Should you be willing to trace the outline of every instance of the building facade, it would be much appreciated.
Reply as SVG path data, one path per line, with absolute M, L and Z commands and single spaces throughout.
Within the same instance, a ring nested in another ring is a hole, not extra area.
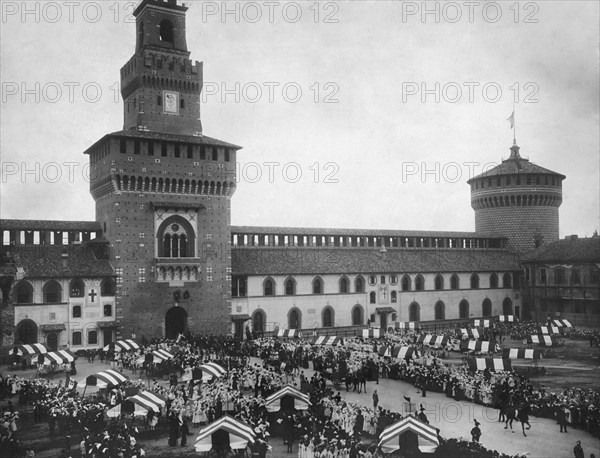
M 322 229 L 312 228 L 238 227 L 232 228 L 233 257 L 232 309 L 232 333 L 241 335 L 244 323 L 258 332 L 285 328 L 290 329 L 328 328 L 343 326 L 374 326 L 386 329 L 404 321 L 437 321 L 486 317 L 501 314 L 521 314 L 520 275 L 517 258 L 503 247 L 507 242 L 506 238 L 481 236 L 475 233 Z
M 600 326 L 600 253 L 600 237 L 581 238 L 573 235 L 545 245 L 527 254 L 523 259 L 524 277 L 524 299 L 529 303 L 535 317 L 543 321 L 549 315 L 553 317 L 567 317 L 577 325 L 589 325 Z M 593 324 L 590 320 L 597 320 Z
M 1 220 L 2 230 L 2 269 L 0 274 L 2 281 L 2 345 L 16 343 L 45 343 L 52 349 L 68 347 L 74 350 L 98 347 L 112 342 L 116 335 L 115 301 L 116 285 L 114 271 L 108 258 L 109 246 L 107 241 L 94 236 L 100 232 L 97 223 L 89 222 L 31 221 Z

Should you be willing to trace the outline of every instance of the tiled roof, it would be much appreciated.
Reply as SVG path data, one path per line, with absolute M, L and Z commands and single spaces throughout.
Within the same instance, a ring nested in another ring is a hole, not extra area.
M 333 274 L 376 273 L 391 273 L 462 272 L 513 271 L 519 269 L 517 257 L 504 250 L 432 249 L 388 249 L 383 253 L 377 248 L 368 249 L 362 248 L 317 248 L 295 247 L 282 248 L 266 247 L 238 247 L 232 249 L 232 272 L 237 275 Z
M 395 237 L 420 237 L 443 238 L 507 238 L 505 237 L 487 233 L 467 232 L 439 231 L 406 230 L 360 229 L 326 228 L 292 227 L 252 226 L 231 226 L 231 234 L 240 233 L 258 235 L 315 235 L 348 236 L 372 236 Z
M 104 259 L 100 260 L 96 259 L 91 250 L 84 244 L 67 246 L 47 245 L 28 245 L 11 247 L 10 251 L 17 268 L 23 268 L 25 278 L 71 277 L 82 277 L 86 278 L 93 277 L 114 276 L 114 271 L 109 261 Z M 67 253 L 69 257 L 63 258 L 63 252 Z M 66 266 L 63 268 L 63 259 L 66 259 Z
M 77 231 L 84 231 L 97 232 L 101 231 L 101 226 L 99 222 L 93 221 L 69 221 L 47 220 L 27 220 L 5 219 L 0 219 L 0 230 L 36 230 L 49 231 L 53 230 L 58 231 L 66 231 L 70 230 Z
M 556 241 L 547 244 L 531 252 L 523 258 L 523 262 L 532 263 L 600 263 L 600 237 L 596 236 L 588 238 L 569 238 Z
M 87 154 L 100 143 L 111 137 L 122 137 L 161 141 L 166 141 L 204 145 L 232 148 L 238 150 L 243 147 L 206 136 L 194 136 L 176 135 L 153 132 L 146 132 L 134 130 L 128 130 L 126 131 L 117 131 L 106 135 L 96 142 L 83 153 Z
M 466 182 L 470 184 L 473 180 L 486 177 L 501 175 L 528 174 L 546 174 L 557 175 L 563 179 L 567 178 L 563 175 L 545 168 L 531 162 L 527 159 L 521 157 L 518 151 L 518 147 L 513 146 L 511 156 L 507 159 L 502 161 L 502 163 L 491 169 L 490 169 L 483 173 L 474 177 Z

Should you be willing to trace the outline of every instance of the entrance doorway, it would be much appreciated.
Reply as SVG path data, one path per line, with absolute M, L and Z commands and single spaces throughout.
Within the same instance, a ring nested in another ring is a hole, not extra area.
M 58 347 L 58 338 L 57 333 L 53 332 L 52 332 L 48 334 L 47 339 L 47 345 L 51 351 L 56 351 Z
M 38 342 L 38 328 L 35 322 L 29 319 L 24 319 L 17 324 L 16 331 L 16 338 L 15 343 L 22 344 L 32 344 Z
M 243 339 L 244 335 L 244 326 L 245 322 L 243 321 L 235 321 L 235 332 L 234 337 L 237 339 Z
M 387 330 L 387 313 L 381 313 L 380 316 L 380 328 L 384 330 Z
M 180 333 L 182 334 L 187 331 L 188 319 L 188 315 L 186 311 L 181 307 L 175 306 L 168 310 L 165 316 L 165 338 L 170 339 L 177 339 Z
M 111 328 L 106 328 L 104 329 L 103 330 L 103 345 L 105 346 L 110 345 L 113 341 L 112 337 L 113 333 Z

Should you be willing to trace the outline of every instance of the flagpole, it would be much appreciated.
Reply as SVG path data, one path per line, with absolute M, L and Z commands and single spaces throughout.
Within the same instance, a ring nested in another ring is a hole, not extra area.
M 515 103 L 513 99 L 513 117 L 514 115 L 513 122 L 514 127 L 513 130 L 513 145 L 516 145 L 516 118 L 515 107 Z

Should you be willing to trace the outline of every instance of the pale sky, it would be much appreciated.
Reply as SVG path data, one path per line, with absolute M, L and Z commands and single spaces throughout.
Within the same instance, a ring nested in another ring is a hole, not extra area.
M 238 155 L 240 173 L 237 191 L 232 200 L 232 224 L 241 225 L 472 231 L 475 224 L 467 179 L 507 157 L 513 136 L 508 119 L 516 102 L 517 141 L 523 156 L 544 167 L 566 175 L 560 212 L 560 234 L 591 235 L 599 226 L 600 191 L 599 98 L 599 1 L 566 1 L 478 3 L 470 8 L 463 2 L 426 4 L 434 13 L 422 17 L 422 2 L 272 2 L 272 22 L 268 2 L 226 2 L 227 8 L 240 14 L 221 15 L 225 3 L 190 1 L 187 17 L 187 40 L 192 60 L 204 61 L 204 94 L 202 106 L 203 134 L 243 146 Z M 123 106 L 118 90 L 119 70 L 135 51 L 135 27 L 130 18 L 133 2 L 15 2 L 2 0 L 1 45 L 1 217 L 20 219 L 94 220 L 95 210 L 85 173 L 88 157 L 81 153 L 106 133 L 123 129 Z M 31 11 L 23 16 L 23 4 Z

